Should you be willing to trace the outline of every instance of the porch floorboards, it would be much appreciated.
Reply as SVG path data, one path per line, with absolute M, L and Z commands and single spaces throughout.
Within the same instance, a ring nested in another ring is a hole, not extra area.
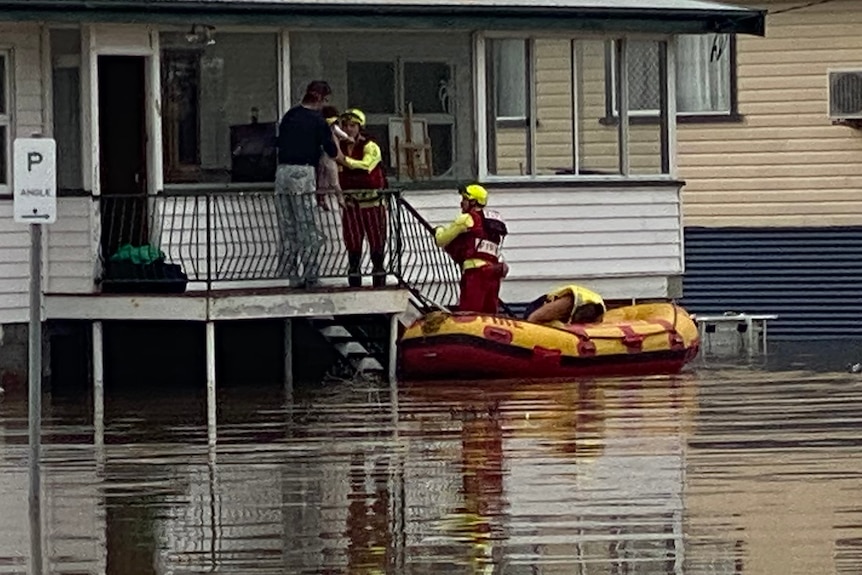
M 266 319 L 363 314 L 396 314 L 404 311 L 408 305 L 409 291 L 397 287 L 375 288 L 322 287 L 314 290 L 303 290 L 285 287 L 231 289 L 173 294 L 107 294 L 95 293 L 85 294 L 47 293 L 44 297 L 44 319 L 104 321 L 117 320 L 166 321 L 199 321 L 203 322 L 254 319 Z

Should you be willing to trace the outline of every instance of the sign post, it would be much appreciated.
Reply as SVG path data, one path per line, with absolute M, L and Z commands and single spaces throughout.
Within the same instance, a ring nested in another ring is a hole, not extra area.
M 57 213 L 56 188 L 56 145 L 54 139 L 36 138 L 17 138 L 13 144 L 13 162 L 14 222 L 29 224 L 31 244 L 30 251 L 29 371 L 29 421 L 30 475 L 29 494 L 31 561 L 32 575 L 43 575 L 42 541 L 40 459 L 41 455 L 41 407 L 42 353 L 41 309 L 42 289 L 41 283 L 42 261 L 42 225 L 55 222 Z

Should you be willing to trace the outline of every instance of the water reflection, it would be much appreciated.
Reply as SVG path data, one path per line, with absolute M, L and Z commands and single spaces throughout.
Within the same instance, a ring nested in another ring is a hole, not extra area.
M 416 385 L 398 388 L 394 403 L 387 388 L 346 384 L 299 389 L 287 405 L 280 389 L 248 386 L 220 391 L 218 444 L 208 448 L 203 390 L 172 390 L 163 398 L 114 390 L 106 403 L 105 447 L 95 450 L 90 410 L 86 398 L 46 401 L 44 465 L 46 561 L 52 572 L 163 575 L 206 571 L 226 573 L 484 574 L 571 573 L 856 573 L 862 557 L 862 508 L 854 498 L 862 475 L 862 443 L 857 432 L 862 414 L 862 379 L 859 375 L 721 367 L 673 377 L 552 383 Z M 26 573 L 28 551 L 26 406 L 20 398 L 5 398 L 0 411 L 0 573 Z

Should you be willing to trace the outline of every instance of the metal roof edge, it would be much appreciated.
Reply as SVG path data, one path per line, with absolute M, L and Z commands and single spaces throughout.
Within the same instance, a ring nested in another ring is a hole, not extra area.
M 765 36 L 766 9 L 724 9 L 656 8 L 646 7 L 641 9 L 621 8 L 534 6 L 481 6 L 473 5 L 451 6 L 382 5 L 378 4 L 349 5 L 322 2 L 317 4 L 266 1 L 258 2 L 239 1 L 205 2 L 190 0 L 178 0 L 169 4 L 147 0 L 0 0 L 0 19 L 5 15 L 24 17 L 18 19 L 37 19 L 64 14 L 66 20 L 75 15 L 129 15 L 137 18 L 146 17 L 193 15 L 200 16 L 224 16 L 325 17 L 340 16 L 349 18 L 386 16 L 393 17 L 443 18 L 450 22 L 454 18 L 494 18 L 497 22 L 511 19 L 516 24 L 525 17 L 540 19 L 597 19 L 662 22 L 668 25 L 675 22 L 704 22 L 702 32 L 731 33 Z

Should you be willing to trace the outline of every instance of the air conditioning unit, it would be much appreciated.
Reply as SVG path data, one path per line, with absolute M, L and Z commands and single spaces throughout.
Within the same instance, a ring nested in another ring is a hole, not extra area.
M 829 89 L 829 116 L 832 121 L 862 120 L 862 68 L 852 70 L 832 70 L 828 71 Z

